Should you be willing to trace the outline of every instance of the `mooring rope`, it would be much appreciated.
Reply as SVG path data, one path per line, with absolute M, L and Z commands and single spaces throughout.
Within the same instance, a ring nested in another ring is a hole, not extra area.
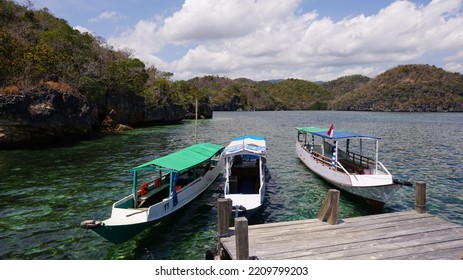
M 79 239 L 79 241 L 76 247 L 75 252 L 77 252 L 81 242 L 83 239 L 84 235 L 87 230 L 88 229 L 84 229 Z

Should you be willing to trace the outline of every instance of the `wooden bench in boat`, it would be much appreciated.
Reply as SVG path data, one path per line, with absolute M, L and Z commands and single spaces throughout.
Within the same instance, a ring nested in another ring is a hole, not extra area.
M 241 177 L 245 177 L 258 176 L 259 174 L 259 166 L 253 165 L 245 165 L 243 166 L 233 166 L 232 169 L 231 173 L 236 176 Z
M 169 188 L 169 184 L 164 184 L 159 187 L 153 187 L 153 185 L 152 185 L 150 190 L 149 188 L 147 193 L 143 195 L 138 197 L 138 201 L 139 203 L 138 208 L 140 208 L 149 198 L 154 196 L 154 195 L 167 188 L 168 186 Z
M 343 160 L 338 160 L 338 161 L 347 171 L 351 171 L 355 172 L 359 174 L 364 174 L 365 167 L 354 163 L 349 161 L 345 159 L 341 159 Z

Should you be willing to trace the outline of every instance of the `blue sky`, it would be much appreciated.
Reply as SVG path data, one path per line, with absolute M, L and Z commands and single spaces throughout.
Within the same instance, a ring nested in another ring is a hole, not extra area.
M 215 75 L 233 78 L 244 77 L 257 80 L 297 78 L 314 81 L 328 81 L 347 75 L 360 74 L 373 77 L 397 65 L 417 63 L 435 65 L 449 71 L 463 73 L 463 0 L 404 1 L 366 0 L 347 1 L 343 0 L 163 0 L 34 0 L 35 9 L 47 7 L 52 14 L 67 21 L 70 25 L 83 32 L 88 32 L 101 37 L 116 48 L 129 50 L 148 65 L 153 65 L 160 70 L 174 73 L 174 79 L 187 79 L 198 76 Z

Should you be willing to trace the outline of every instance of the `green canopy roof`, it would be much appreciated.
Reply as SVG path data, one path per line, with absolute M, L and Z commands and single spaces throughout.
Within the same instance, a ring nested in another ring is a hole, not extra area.
M 143 164 L 132 169 L 134 171 L 147 168 L 152 166 L 164 168 L 173 170 L 178 172 L 189 169 L 209 159 L 218 153 L 222 151 L 224 147 L 222 146 L 210 143 L 202 143 L 200 144 L 196 144 L 184 149 L 175 152 L 163 157 L 158 158 Z
M 314 133 L 319 132 L 328 131 L 328 128 L 311 127 L 305 127 L 303 128 L 296 128 L 298 131 L 306 133 Z

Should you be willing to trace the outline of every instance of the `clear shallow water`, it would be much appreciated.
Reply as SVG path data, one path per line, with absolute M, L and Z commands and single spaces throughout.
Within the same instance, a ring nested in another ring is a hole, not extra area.
M 153 158 L 187 146 L 194 142 L 194 121 L 187 121 L 179 125 L 138 129 L 130 132 L 118 133 L 53 148 L 0 151 L 0 259 L 204 259 L 204 251 L 216 245 L 216 200 L 220 194 L 218 190 L 223 182 L 220 178 L 200 197 L 180 212 L 123 244 L 113 245 L 93 232 L 81 229 L 78 224 L 85 219 L 101 219 L 109 217 L 112 203 L 130 192 L 130 168 Z M 249 223 L 263 223 L 314 218 L 330 185 L 313 175 L 295 156 L 296 127 L 309 126 L 327 126 L 333 122 L 336 129 L 350 130 L 382 137 L 380 159 L 396 177 L 413 181 L 422 180 L 427 182 L 428 212 L 456 223 L 463 224 L 463 113 L 400 113 L 288 111 L 284 112 L 214 112 L 214 119 L 198 121 L 198 140 L 225 145 L 234 137 L 249 134 L 265 135 L 269 151 L 268 165 L 272 178 L 269 184 L 266 205 Z M 376 214 L 360 200 L 341 193 L 340 218 Z M 382 211 L 386 212 L 414 209 L 414 187 L 402 187 Z

